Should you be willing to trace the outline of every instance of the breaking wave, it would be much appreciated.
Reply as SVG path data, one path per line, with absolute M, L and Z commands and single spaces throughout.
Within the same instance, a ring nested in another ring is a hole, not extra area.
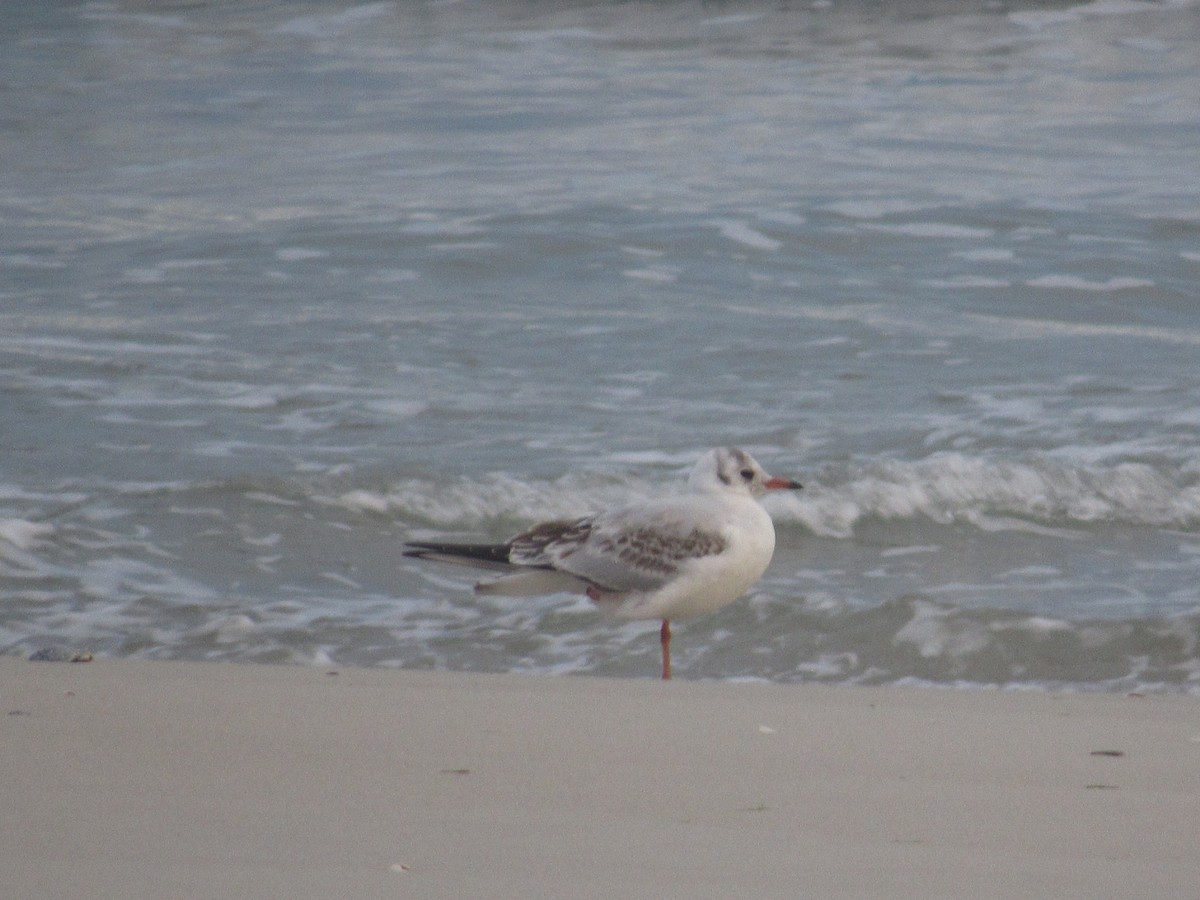
M 941 524 L 964 522 L 985 529 L 1083 526 L 1094 522 L 1136 526 L 1190 528 L 1200 525 L 1200 469 L 1135 462 L 1105 466 L 1080 464 L 1047 457 L 1016 460 L 993 459 L 950 453 L 915 461 L 880 461 L 821 469 L 816 478 L 804 477 L 805 491 L 796 494 L 770 495 L 765 502 L 777 522 L 801 524 L 822 537 L 851 537 L 857 524 L 869 518 L 888 521 L 922 518 Z M 476 481 L 464 478 L 438 484 L 420 479 L 402 479 L 382 488 L 354 488 L 329 498 L 329 502 L 357 512 L 383 514 L 438 527 L 478 528 L 491 523 L 576 515 L 600 508 L 668 494 L 673 478 L 652 483 L 640 478 L 609 475 L 573 475 L 541 483 L 497 473 Z
M 874 607 L 847 609 L 844 604 L 789 600 L 758 595 L 748 603 L 761 633 L 774 635 L 752 657 L 755 669 L 747 668 L 743 675 L 779 681 L 818 681 L 846 684 L 893 684 L 1118 691 L 1153 690 L 1200 692 L 1200 610 L 1163 618 L 1131 618 L 1116 620 L 1076 620 L 998 609 L 964 609 L 916 595 L 903 596 Z M 717 635 L 697 663 L 715 665 L 721 656 L 724 641 L 737 642 L 737 635 Z

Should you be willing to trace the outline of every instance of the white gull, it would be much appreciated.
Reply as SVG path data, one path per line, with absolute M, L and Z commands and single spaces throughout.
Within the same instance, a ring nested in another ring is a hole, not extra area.
M 627 506 L 573 520 L 559 520 L 540 523 L 500 544 L 470 544 L 418 542 L 406 543 L 405 556 L 470 565 L 505 572 L 503 577 L 474 586 L 479 595 L 531 596 L 562 592 L 583 592 L 606 613 L 618 619 L 661 619 L 662 678 L 670 679 L 670 620 L 711 613 L 741 597 L 764 573 L 772 557 L 775 541 L 773 521 L 756 499 L 769 490 L 801 488 L 798 482 L 769 476 L 749 454 L 735 447 L 707 450 L 692 470 L 685 495 Z

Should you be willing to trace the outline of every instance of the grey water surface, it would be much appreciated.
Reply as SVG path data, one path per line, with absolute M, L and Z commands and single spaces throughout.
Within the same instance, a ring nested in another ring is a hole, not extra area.
M 532 521 L 678 491 L 695 456 L 713 444 L 739 444 L 807 489 L 769 502 L 779 537 L 769 575 L 742 602 L 677 628 L 676 672 L 686 678 L 1200 691 L 1200 6 L 1193 2 L 573 2 L 8 2 L 0 12 L 0 652 L 27 654 L 49 645 L 83 646 L 99 655 L 654 677 L 658 647 L 654 623 L 610 624 L 582 598 L 474 598 L 472 573 L 401 558 L 406 538 L 500 538 Z

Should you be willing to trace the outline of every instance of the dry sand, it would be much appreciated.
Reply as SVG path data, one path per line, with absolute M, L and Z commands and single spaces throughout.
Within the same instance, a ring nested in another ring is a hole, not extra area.
M 237 898 L 829 898 L 1200 898 L 1200 700 L 1183 696 L 1060 695 L 501 676 L 249 665 L 114 661 L 71 664 L 0 658 L 0 882 L 4 898 Z

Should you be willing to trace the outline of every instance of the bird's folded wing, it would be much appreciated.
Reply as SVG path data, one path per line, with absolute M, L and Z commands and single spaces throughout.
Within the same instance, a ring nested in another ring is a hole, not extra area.
M 605 590 L 617 593 L 656 590 L 671 580 L 688 561 L 719 554 L 726 549 L 727 541 L 721 533 L 704 527 L 686 516 L 674 515 L 668 510 L 652 515 L 616 514 L 578 521 L 579 527 L 561 541 L 552 541 L 543 547 L 544 558 L 556 570 L 574 575 Z

